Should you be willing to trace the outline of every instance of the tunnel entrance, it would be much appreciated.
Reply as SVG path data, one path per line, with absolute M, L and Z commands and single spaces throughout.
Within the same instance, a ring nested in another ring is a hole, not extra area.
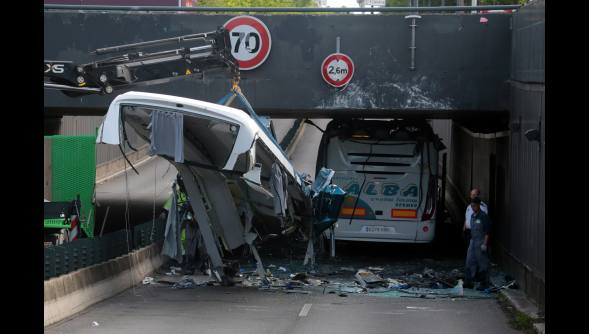
M 243 76 L 242 88 L 259 114 L 276 118 L 359 117 L 387 118 L 404 117 L 430 119 L 437 134 L 447 135 L 448 161 L 445 195 L 450 223 L 448 230 L 438 229 L 434 246 L 444 252 L 459 243 L 452 228 L 460 228 L 469 189 L 478 187 L 491 208 L 491 216 L 495 221 L 496 249 L 500 248 L 502 260 L 523 281 L 530 281 L 526 289 L 543 302 L 544 261 L 544 135 L 543 40 L 535 37 L 543 33 L 543 15 L 536 16 L 530 21 L 524 12 L 513 15 L 497 14 L 479 14 L 423 15 L 417 34 L 418 47 L 415 59 L 410 58 L 410 23 L 401 15 L 364 16 L 260 15 L 274 37 L 273 53 L 262 67 Z M 162 38 L 162 31 L 205 31 L 229 19 L 231 15 L 181 15 L 169 13 L 139 13 L 135 16 L 112 12 L 103 13 L 56 10 L 45 12 L 45 58 L 63 57 L 76 62 L 89 61 L 85 51 L 112 44 L 112 36 L 117 36 L 117 42 Z M 339 38 L 358 66 L 352 82 L 342 91 L 323 84 L 319 75 L 319 66 Z M 215 102 L 227 89 L 227 77 L 213 75 L 204 80 L 187 80 L 145 89 L 154 92 L 165 93 Z M 114 96 L 99 96 L 67 99 L 55 92 L 46 92 L 47 110 L 59 113 L 102 113 Z M 315 173 L 315 164 L 308 161 L 318 147 L 308 142 L 311 151 L 293 152 L 294 161 L 311 173 Z M 67 28 L 72 24 L 85 26 L 89 30 L 106 31 L 91 41 L 81 30 Z M 379 245 L 373 252 L 405 251 L 404 246 Z M 321 133 L 307 126 L 304 134 L 320 138 Z M 530 129 L 542 134 L 532 140 L 524 135 Z M 543 14 L 543 5 L 541 1 L 530 6 Z M 55 122 L 46 125 L 46 132 L 55 132 Z M 286 28 L 299 26 L 296 36 Z M 355 249 L 342 247 L 344 254 Z M 455 254 L 463 255 L 457 246 Z M 302 140 L 297 147 L 306 147 Z M 410 66 L 413 59 L 417 67 Z

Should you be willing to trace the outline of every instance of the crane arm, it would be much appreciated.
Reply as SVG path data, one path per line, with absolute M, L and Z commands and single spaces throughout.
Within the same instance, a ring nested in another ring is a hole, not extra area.
M 97 56 L 107 57 L 87 64 L 76 64 L 70 61 L 44 61 L 44 87 L 48 89 L 57 89 L 69 96 L 75 96 L 91 94 L 109 94 L 121 89 L 128 89 L 138 85 L 150 85 L 162 83 L 189 75 L 203 75 L 205 71 L 227 69 L 232 73 L 234 80 L 238 80 L 239 76 L 238 64 L 231 54 L 231 46 L 228 31 L 220 26 L 216 31 L 180 36 L 157 40 L 100 48 L 91 53 Z

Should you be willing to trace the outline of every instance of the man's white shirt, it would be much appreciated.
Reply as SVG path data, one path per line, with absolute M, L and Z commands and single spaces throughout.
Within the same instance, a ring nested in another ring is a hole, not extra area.
M 470 204 L 469 206 L 468 204 L 465 215 L 466 229 L 470 229 L 471 227 L 470 223 L 471 217 L 474 212 Z M 487 205 L 483 202 L 481 200 L 480 206 L 481 210 L 487 214 L 488 214 L 488 209 Z

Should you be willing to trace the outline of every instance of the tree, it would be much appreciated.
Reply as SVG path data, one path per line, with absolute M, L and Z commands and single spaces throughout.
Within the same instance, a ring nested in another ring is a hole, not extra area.
M 470 5 L 472 1 L 468 0 L 419 0 L 419 7 L 432 6 L 449 6 L 466 5 Z M 518 4 L 522 5 L 529 1 L 527 0 L 478 0 L 478 5 L 511 5 Z M 411 0 L 386 0 L 386 7 L 407 7 L 411 2 Z
M 516 5 L 518 4 L 523 5 L 528 1 L 526 0 L 480 0 L 478 1 L 479 5 Z
M 409 0 L 386 0 L 386 7 L 408 7 L 411 1 Z

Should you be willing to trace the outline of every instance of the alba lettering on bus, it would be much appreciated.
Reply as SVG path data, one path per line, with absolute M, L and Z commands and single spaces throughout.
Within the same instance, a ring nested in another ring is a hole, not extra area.
M 384 184 L 380 190 L 377 184 L 371 182 L 367 184 L 364 188 L 363 193 L 373 196 L 378 195 L 388 196 L 391 197 L 395 196 L 410 197 L 418 197 L 418 188 L 416 184 L 410 184 L 401 190 L 401 188 L 396 184 Z M 351 195 L 358 195 L 360 191 L 360 183 L 352 183 L 345 187 L 346 192 Z

